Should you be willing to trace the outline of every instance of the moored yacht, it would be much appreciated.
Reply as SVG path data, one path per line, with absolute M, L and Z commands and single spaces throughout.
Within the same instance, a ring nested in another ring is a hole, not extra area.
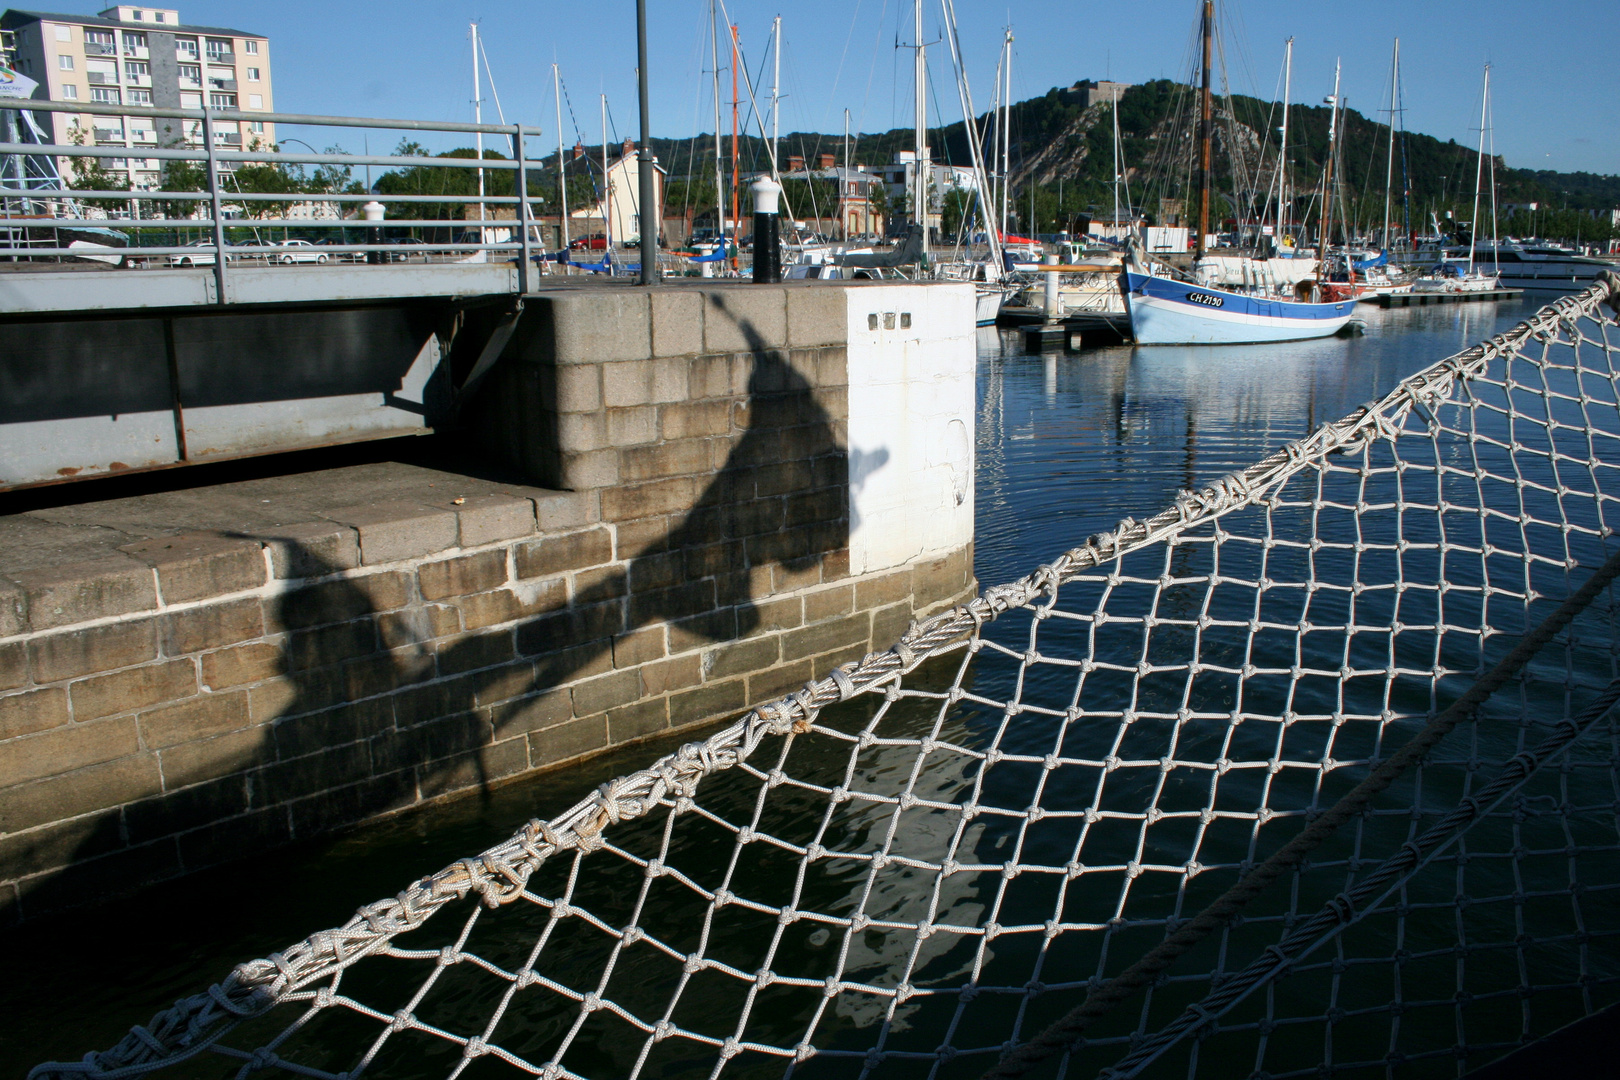
M 1601 271 L 1616 269 L 1614 262 L 1584 255 L 1556 244 L 1535 242 L 1518 243 L 1507 241 L 1496 245 L 1481 245 L 1476 252 L 1476 262 L 1487 264 L 1497 273 L 1500 289 L 1519 289 L 1564 294 L 1576 292 L 1592 286 Z

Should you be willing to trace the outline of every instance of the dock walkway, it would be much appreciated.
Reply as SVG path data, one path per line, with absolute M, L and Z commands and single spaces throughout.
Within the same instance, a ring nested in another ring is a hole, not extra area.
M 1523 295 L 1523 289 L 1498 289 L 1484 291 L 1445 293 L 1413 292 L 1380 295 L 1378 301 L 1383 308 L 1421 306 L 1440 304 L 1505 300 L 1517 299 Z

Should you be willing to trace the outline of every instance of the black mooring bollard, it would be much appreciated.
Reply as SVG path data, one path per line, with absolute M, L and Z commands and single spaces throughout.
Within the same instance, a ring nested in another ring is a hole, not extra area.
M 750 186 L 754 201 L 753 282 L 757 284 L 772 284 L 781 282 L 781 246 L 778 209 L 781 186 L 768 177 L 761 177 Z

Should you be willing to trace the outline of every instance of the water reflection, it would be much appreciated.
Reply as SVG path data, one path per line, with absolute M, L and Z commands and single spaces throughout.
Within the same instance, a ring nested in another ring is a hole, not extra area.
M 1539 306 L 1532 301 L 1383 310 L 1367 304 L 1357 314 L 1366 323 L 1364 336 L 1261 346 L 1115 346 L 1041 356 L 1026 354 L 1018 332 L 980 329 L 976 561 L 979 579 L 985 585 L 1013 579 L 1127 515 L 1141 518 L 1167 506 L 1179 489 L 1221 476 L 1389 391 L 1400 379 L 1519 322 Z

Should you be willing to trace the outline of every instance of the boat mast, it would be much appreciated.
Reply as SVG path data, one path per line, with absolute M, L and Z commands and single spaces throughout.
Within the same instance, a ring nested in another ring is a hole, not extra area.
M 1282 108 L 1282 119 L 1279 158 L 1279 196 L 1277 241 L 1280 248 L 1283 236 L 1287 235 L 1288 215 L 1291 208 L 1288 191 L 1287 147 L 1289 115 L 1289 103 L 1291 95 L 1291 75 L 1292 49 L 1294 40 L 1291 36 L 1286 42 L 1285 53 L 1285 80 Z
M 1394 48 L 1392 60 L 1391 107 L 1386 172 L 1386 184 L 1382 236 L 1382 246 L 1386 251 L 1390 248 L 1389 227 L 1393 173 L 1393 155 L 1395 144 L 1395 113 L 1398 107 L 1399 38 L 1394 40 Z
M 771 138 L 770 157 L 773 169 L 778 169 L 779 111 L 780 47 L 781 16 L 774 18 L 772 36 L 773 68 L 773 80 L 771 94 L 772 133 Z
M 726 239 L 726 225 L 721 138 L 721 88 L 718 64 L 718 27 L 715 0 L 710 0 L 711 30 L 711 50 L 714 108 L 714 173 L 716 185 L 716 229 L 723 263 L 727 248 Z
M 1494 173 L 1495 156 L 1494 151 L 1494 119 L 1488 119 L 1486 132 L 1490 140 L 1489 168 L 1491 191 L 1492 232 L 1493 250 L 1493 273 L 1500 277 L 1499 255 L 1500 243 L 1498 232 L 1497 203 L 1497 192 Z M 1488 107 L 1488 83 L 1486 98 Z M 1499 286 L 1499 281 L 1495 283 Z
M 1009 213 L 1010 181 L 1010 111 L 1012 48 L 1014 37 L 1009 27 L 1005 32 L 1004 48 L 1005 58 L 1003 77 L 1005 91 L 1001 96 L 1002 115 L 999 130 L 1001 141 L 1001 191 L 1000 230 L 1004 243 Z
M 1208 231 L 1211 191 L 1212 137 L 1212 102 L 1211 79 L 1213 20 L 1213 0 L 1204 0 L 1202 20 L 1202 56 L 1199 148 L 1200 158 L 1200 208 L 1194 258 L 1201 258 L 1205 253 L 1205 238 Z
M 964 127 L 968 140 L 976 194 L 976 215 L 989 234 L 991 230 L 989 220 L 991 213 L 989 186 L 980 132 L 977 126 L 977 114 L 972 101 L 970 86 L 964 64 L 953 0 L 941 0 L 941 9 L 955 73 L 959 99 L 964 118 Z M 986 281 L 996 280 L 1005 265 L 1000 252 L 1000 237 L 989 236 L 990 257 L 999 272 L 994 276 L 986 274 Z
M 733 227 L 737 228 L 740 221 L 739 188 L 740 179 L 739 168 L 739 111 L 738 64 L 739 46 L 737 25 L 731 24 L 730 29 L 732 49 L 731 69 L 733 86 L 732 115 L 732 151 L 731 155 L 732 171 L 731 201 Z
M 478 57 L 478 24 L 474 22 L 470 24 L 472 48 L 475 124 L 481 125 L 481 82 Z M 478 131 L 475 136 L 476 157 L 478 161 L 477 176 L 479 203 L 479 218 L 481 222 L 486 218 L 484 198 L 485 194 L 485 177 L 482 165 L 483 153 L 482 132 Z M 481 228 L 479 242 L 482 243 L 484 239 Z
M 915 144 L 913 218 L 922 228 L 921 260 L 926 264 L 928 256 L 928 229 L 927 194 L 929 174 L 926 123 L 926 71 L 925 48 L 922 38 L 923 28 L 922 0 L 914 0 L 915 26 L 914 78 L 915 86 Z
M 847 242 L 849 238 L 849 229 L 848 208 L 842 197 L 846 190 L 846 185 L 851 184 L 850 149 L 850 112 L 847 107 L 844 111 L 844 143 L 843 152 L 844 174 L 840 178 L 838 184 L 840 195 L 840 203 L 842 207 L 840 214 L 843 225 L 843 239 Z
M 1120 216 L 1119 189 L 1121 177 L 1121 168 L 1119 138 L 1120 134 L 1117 110 L 1119 95 L 1117 87 L 1112 92 L 1113 164 L 1113 213 L 1112 226 L 1117 235 Z
M 566 169 L 564 139 L 561 121 L 561 108 L 560 76 L 558 65 L 554 63 L 553 67 L 558 147 L 559 220 L 561 248 L 565 253 L 569 247 L 568 220 L 568 200 L 566 186 Z M 564 261 L 564 274 L 568 272 Z
M 611 203 L 608 157 L 609 150 L 606 95 L 602 94 L 601 100 L 602 146 L 602 189 L 601 208 L 608 253 L 606 257 L 611 266 L 613 233 L 610 215 Z
M 1476 170 L 1476 187 L 1470 231 L 1469 260 L 1468 265 L 1469 274 L 1474 272 L 1475 252 L 1479 219 L 1479 209 L 1485 154 L 1485 134 L 1488 99 L 1490 66 L 1488 62 L 1484 68 L 1479 146 Z
M 1326 255 L 1332 224 L 1332 197 L 1334 181 L 1334 164 L 1336 156 L 1337 123 L 1339 102 L 1341 62 L 1336 59 L 1334 91 L 1326 103 L 1330 104 L 1330 118 L 1329 141 L 1323 187 L 1323 199 L 1319 230 L 1318 257 L 1316 271 L 1318 285 L 1322 281 L 1326 263 Z

